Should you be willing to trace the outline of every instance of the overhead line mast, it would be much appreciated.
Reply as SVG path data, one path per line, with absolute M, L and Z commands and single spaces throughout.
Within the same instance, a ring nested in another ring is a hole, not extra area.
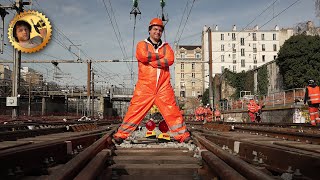
M 132 62 L 134 57 L 134 53 L 135 37 L 136 21 L 136 19 L 138 14 L 141 15 L 141 11 L 139 9 L 138 4 L 138 0 L 133 0 L 133 7 L 130 13 L 132 15 L 133 13 L 134 17 L 134 21 L 133 34 L 132 52 Z M 134 86 L 133 77 L 134 79 L 133 74 L 133 65 L 131 62 L 131 73 L 130 71 L 131 82 L 132 86 Z

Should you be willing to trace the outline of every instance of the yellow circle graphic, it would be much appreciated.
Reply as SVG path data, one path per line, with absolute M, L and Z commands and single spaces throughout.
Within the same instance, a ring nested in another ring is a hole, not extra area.
M 36 11 L 32 11 L 28 10 L 30 11 L 25 11 L 15 16 L 15 17 L 11 22 L 9 26 L 8 33 L 9 40 L 14 48 L 21 51 L 25 53 L 33 53 L 38 51 L 44 48 L 47 44 L 51 38 L 52 32 L 51 26 L 49 20 L 43 14 Z

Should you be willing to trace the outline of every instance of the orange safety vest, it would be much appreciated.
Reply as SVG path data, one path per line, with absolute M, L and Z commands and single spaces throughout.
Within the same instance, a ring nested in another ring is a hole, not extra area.
M 319 86 L 314 87 L 308 86 L 307 86 L 309 98 L 308 102 L 309 100 L 311 103 L 312 104 L 316 104 L 320 103 L 320 90 Z
M 248 105 L 248 110 L 253 113 L 257 112 L 257 106 L 255 102 L 251 100 L 250 101 Z

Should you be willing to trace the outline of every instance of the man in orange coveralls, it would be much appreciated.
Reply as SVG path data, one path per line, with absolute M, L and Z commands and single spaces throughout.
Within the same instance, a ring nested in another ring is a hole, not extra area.
M 136 57 L 138 61 L 138 66 L 139 70 L 138 77 L 138 81 L 135 88 L 134 94 L 129 106 L 128 111 L 121 125 L 118 130 L 114 135 L 113 140 L 114 143 L 119 144 L 131 134 L 136 129 L 151 107 L 155 104 L 164 118 L 170 130 L 169 134 L 174 137 L 174 139 L 180 142 L 191 142 L 190 134 L 187 130 L 186 126 L 181 114 L 178 106 L 176 105 L 174 93 L 170 81 L 170 75 L 169 68 L 174 62 L 174 53 L 168 43 L 162 42 L 161 38 L 164 27 L 162 20 L 158 18 L 155 18 L 150 21 L 149 28 L 149 38 L 139 42 L 136 48 Z

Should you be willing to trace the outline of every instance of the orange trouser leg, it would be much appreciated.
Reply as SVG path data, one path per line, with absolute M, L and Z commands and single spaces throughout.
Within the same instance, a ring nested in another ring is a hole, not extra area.
M 249 116 L 252 123 L 253 122 L 255 121 L 255 114 L 253 112 L 249 112 Z
M 123 121 L 117 132 L 114 135 L 114 137 L 118 137 L 124 139 L 125 139 L 135 130 L 152 106 L 154 101 L 155 97 L 156 96 L 148 94 L 144 95 L 141 95 L 142 93 L 138 95 L 134 94 L 134 95 L 130 103 L 130 105 Z
M 155 104 L 159 109 L 170 130 L 170 133 L 177 141 L 182 142 L 188 137 L 190 136 L 190 134 L 187 130 L 186 126 L 181 114 L 178 106 L 176 105 L 174 93 L 171 87 L 171 85 L 167 85 L 166 87 L 162 88 L 160 88 L 158 94 L 156 95 Z
M 319 119 L 318 107 L 309 107 L 309 111 L 311 123 L 311 125 L 316 125 L 316 120 L 320 122 Z

